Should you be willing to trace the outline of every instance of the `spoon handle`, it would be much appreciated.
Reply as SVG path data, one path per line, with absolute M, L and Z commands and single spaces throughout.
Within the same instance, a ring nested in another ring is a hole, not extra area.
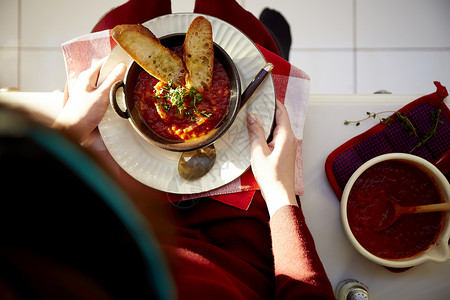
M 448 173 L 450 170 L 450 149 L 449 149 L 437 160 L 434 162 L 435 166 L 444 174 Z
M 272 71 L 273 67 L 274 67 L 272 63 L 266 63 L 266 65 L 259 71 L 255 77 L 250 83 L 242 94 L 241 97 L 241 101 L 239 109 L 241 109 L 246 103 L 250 97 L 260 85 L 264 80 L 268 74 Z
M 436 203 L 438 204 L 421 205 L 416 207 L 416 213 L 436 212 L 439 211 L 450 211 L 450 203 Z

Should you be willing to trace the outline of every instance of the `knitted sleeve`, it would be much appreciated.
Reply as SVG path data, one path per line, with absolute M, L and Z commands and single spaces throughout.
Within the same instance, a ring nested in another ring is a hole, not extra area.
M 313 238 L 308 228 L 307 228 L 303 214 L 299 207 L 290 205 L 282 207 L 275 213 L 270 222 L 275 269 L 276 293 L 276 299 L 335 299 L 331 285 L 316 250 Z

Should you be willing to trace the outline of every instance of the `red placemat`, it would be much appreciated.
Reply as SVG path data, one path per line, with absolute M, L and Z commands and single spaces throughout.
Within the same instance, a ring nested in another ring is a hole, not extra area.
M 421 139 L 430 129 L 433 125 L 432 113 L 439 104 L 443 98 L 448 96 L 447 89 L 435 80 L 436 92 L 419 98 L 401 108 L 398 112 L 405 114 L 417 130 L 418 136 L 412 135 L 402 126 L 402 122 L 395 118 L 394 121 L 388 124 L 381 123 L 376 125 L 365 132 L 353 138 L 337 148 L 328 156 L 325 165 L 325 169 L 328 180 L 339 200 L 347 182 L 356 169 L 367 161 L 375 157 L 386 153 L 399 152 L 408 153 L 418 144 Z M 450 149 L 450 111 L 447 106 L 443 103 L 439 117 L 440 122 L 436 130 L 436 135 L 431 138 L 423 145 L 414 150 L 412 154 L 419 156 L 433 163 L 437 160 Z M 447 178 L 450 179 L 450 173 L 447 173 Z

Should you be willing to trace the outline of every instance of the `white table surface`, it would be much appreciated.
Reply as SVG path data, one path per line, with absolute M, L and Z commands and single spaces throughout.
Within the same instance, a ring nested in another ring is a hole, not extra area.
M 401 273 L 394 273 L 366 259 L 355 250 L 345 236 L 340 221 L 339 202 L 329 184 L 324 171 L 325 160 L 332 151 L 346 141 L 377 124 L 377 120 L 371 120 L 364 122 L 358 127 L 344 125 L 344 120 L 355 120 L 363 118 L 367 111 L 376 112 L 387 110 L 397 110 L 421 95 L 311 95 L 309 102 L 305 126 L 303 144 L 303 161 L 305 192 L 301 199 L 303 212 L 316 244 L 317 249 L 333 287 L 343 280 L 350 278 L 354 278 L 368 286 L 374 300 L 381 299 L 385 300 L 394 299 L 450 299 L 450 261 L 444 264 L 430 263 L 425 263 Z M 50 116 L 56 116 L 61 109 L 62 93 L 58 92 L 51 93 L 0 93 L 0 101 L 24 105 L 43 112 Z
M 314 237 L 317 249 L 333 287 L 343 280 L 353 278 L 367 285 L 374 300 L 381 299 L 450 299 L 450 261 L 444 264 L 430 263 L 425 263 L 401 273 L 394 273 L 366 259 L 355 250 L 347 239 L 341 226 L 339 207 L 340 203 L 329 184 L 324 171 L 325 160 L 332 151 L 348 140 L 377 124 L 377 120 L 368 120 L 357 127 L 353 125 L 343 125 L 345 120 L 356 120 L 364 118 L 367 112 L 376 112 L 388 110 L 397 110 L 421 95 L 353 95 L 345 96 L 311 95 L 305 125 L 303 145 L 303 158 L 305 193 L 301 199 L 303 211 L 308 225 Z

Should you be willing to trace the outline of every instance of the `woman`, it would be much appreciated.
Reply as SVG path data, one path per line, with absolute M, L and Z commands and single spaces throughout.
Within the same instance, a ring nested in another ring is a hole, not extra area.
M 175 243 L 162 245 L 169 258 L 173 258 L 171 267 L 178 290 L 179 297 L 189 299 L 195 297 L 232 299 L 236 298 L 249 299 L 268 298 L 291 299 L 333 298 L 333 293 L 328 279 L 315 249 L 313 239 L 306 225 L 294 191 L 294 164 L 297 141 L 291 129 L 289 118 L 285 107 L 277 101 L 276 112 L 276 125 L 272 141 L 267 145 L 261 123 L 257 116 L 250 114 L 246 117 L 251 148 L 251 160 L 252 170 L 261 189 L 261 194 L 256 194 L 248 211 L 242 211 L 209 199 L 202 199 L 195 207 L 185 210 L 171 208 L 175 224 Z M 101 119 L 108 104 L 106 92 L 113 81 L 123 76 L 124 66 L 117 67 L 99 89 L 95 89 L 95 80 L 101 66 L 100 61 L 96 66 L 82 73 L 79 79 L 79 93 L 72 95 L 55 123 L 55 127 L 65 130 L 80 138 L 89 136 Z
M 262 126 L 257 116 L 251 114 L 246 117 L 251 149 L 251 167 L 262 192 L 256 194 L 248 210 L 243 211 L 209 199 L 201 199 L 196 206 L 182 211 L 167 203 L 159 205 L 154 204 L 164 194 L 144 186 L 130 177 L 125 181 L 117 174 L 109 172 L 129 198 L 125 197 L 111 184 L 107 184 L 123 205 L 132 203 L 145 218 L 147 229 L 155 231 L 159 246 L 162 250 L 171 276 L 165 276 L 164 265 L 157 254 L 144 251 L 144 258 L 150 256 L 150 266 L 158 265 L 160 276 L 150 276 L 139 268 L 146 260 L 129 261 L 138 255 L 131 251 L 133 241 L 115 221 L 112 232 L 101 226 L 107 220 L 121 214 L 124 209 L 114 210 L 109 216 L 102 205 L 94 206 L 94 196 L 83 188 L 72 188 L 74 180 L 63 177 L 57 178 L 61 188 L 70 190 L 63 197 L 71 196 L 80 202 L 85 201 L 88 209 L 78 208 L 75 215 L 71 214 L 55 223 L 50 221 L 62 211 L 72 212 L 66 208 L 55 209 L 56 213 L 44 206 L 47 201 L 33 207 L 35 214 L 29 213 L 25 219 L 21 213 L 22 206 L 3 209 L 4 219 L 24 227 L 20 234 L 10 234 L 14 247 L 9 247 L 6 238 L 0 246 L 0 295 L 8 295 L 11 299 L 34 298 L 37 294 L 46 299 L 61 299 L 70 296 L 76 299 L 135 299 L 151 297 L 192 299 L 334 299 L 333 291 L 317 252 L 294 192 L 294 164 L 297 142 L 291 128 L 286 108 L 278 101 L 276 107 L 276 125 L 270 145 L 266 143 Z M 110 166 L 116 163 L 107 154 L 95 152 L 95 131 L 108 106 L 108 94 L 113 82 L 124 78 L 125 65 L 117 66 L 99 88 L 95 85 L 103 60 L 80 74 L 64 108 L 52 127 L 70 136 L 93 154 L 107 171 L 116 170 Z M 275 44 L 260 22 L 232 0 L 212 1 L 197 0 L 195 11 L 220 17 L 242 28 L 256 42 L 272 51 L 277 52 Z M 95 28 L 99 30 L 137 19 L 133 12 L 139 7 L 139 23 L 163 13 L 170 13 L 170 1 L 131 1 L 124 4 L 125 10 L 112 10 Z M 2 161 L 20 161 L 20 151 L 0 151 Z M 51 246 L 34 248 L 39 242 L 30 235 L 31 229 L 48 234 L 41 240 Z M 20 190 L 26 195 L 35 194 L 45 180 L 38 175 L 34 175 L 35 188 Z M 66 202 L 57 194 L 47 194 L 50 209 Z M 22 183 L 10 176 L 7 186 L 15 186 Z M 85 251 L 76 245 L 85 244 L 87 239 L 91 251 Z M 174 293 L 170 293 L 170 282 L 161 279 L 171 280 L 175 287 Z M 87 224 L 81 234 L 76 233 L 83 222 Z M 38 167 L 50 171 L 48 161 Z M 70 234 L 60 234 L 57 229 L 66 228 Z M 67 246 L 55 251 L 58 241 Z M 16 163 L 11 163 L 10 170 L 20 169 Z M 59 143 L 46 143 L 50 150 Z M 32 154 L 26 161 L 37 161 Z M 39 226 L 49 220 L 43 231 Z M 146 276 L 151 277 L 150 283 L 142 279 Z M 45 213 L 45 218 L 31 217 Z M 60 172 L 55 169 L 53 175 L 59 177 Z M 3 231 L 11 232 L 4 224 Z M 2 204 L 15 202 L 0 200 Z M 17 178 L 21 178 L 22 173 L 18 171 Z

